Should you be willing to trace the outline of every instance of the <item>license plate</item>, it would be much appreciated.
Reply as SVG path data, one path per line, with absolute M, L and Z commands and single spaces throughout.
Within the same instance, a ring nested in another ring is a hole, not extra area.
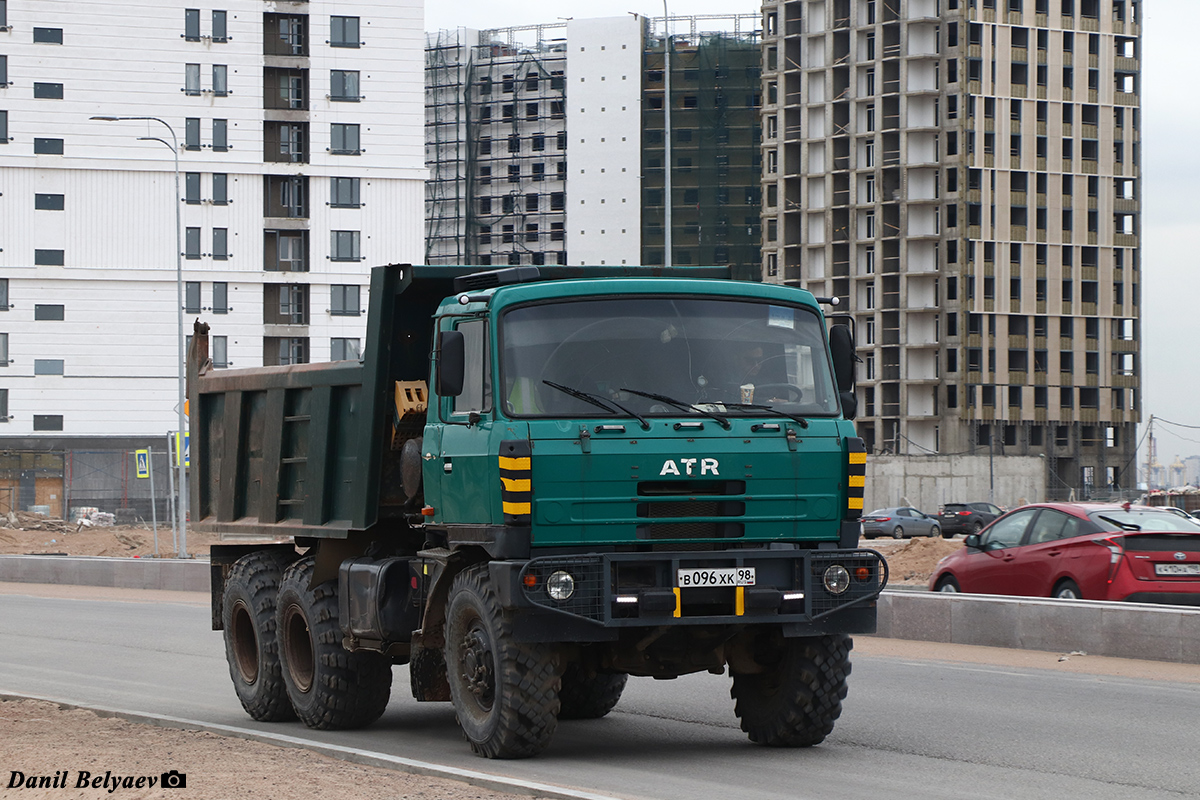
M 677 573 L 677 584 L 680 588 L 699 587 L 725 587 L 754 586 L 756 581 L 756 567 L 734 567 L 732 568 L 719 568 L 699 569 L 695 568 L 679 569 Z
M 1155 571 L 1156 575 L 1200 575 L 1200 564 L 1183 564 L 1159 563 L 1155 565 Z

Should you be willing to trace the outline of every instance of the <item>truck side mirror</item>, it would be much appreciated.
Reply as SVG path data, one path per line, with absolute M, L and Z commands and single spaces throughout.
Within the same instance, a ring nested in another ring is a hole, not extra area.
M 440 331 L 438 342 L 438 360 L 436 382 L 437 395 L 444 397 L 456 397 L 462 393 L 465 379 L 465 336 L 457 330 Z
M 852 333 L 848 325 L 833 325 L 829 331 L 829 337 L 836 382 L 839 392 L 849 392 L 854 389 L 855 381 L 855 345 Z

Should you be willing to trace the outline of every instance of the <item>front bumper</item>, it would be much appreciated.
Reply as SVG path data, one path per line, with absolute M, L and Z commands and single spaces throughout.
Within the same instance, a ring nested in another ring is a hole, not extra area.
M 785 634 L 802 635 L 830 632 L 865 633 L 874 631 L 876 599 L 887 583 L 887 563 L 879 553 L 870 549 L 798 550 L 765 549 L 712 552 L 615 553 L 538 557 L 524 563 L 492 562 L 493 574 L 506 589 L 502 603 L 523 609 L 544 627 L 581 642 L 613 638 L 619 629 L 667 626 L 702 626 L 783 623 Z M 679 587 L 677 577 L 680 569 L 716 569 L 754 567 L 757 576 L 753 587 Z M 555 600 L 546 591 L 547 578 L 557 571 L 570 572 L 576 591 L 565 600 Z M 838 595 L 825 588 L 825 572 L 837 564 L 845 568 L 851 577 L 847 588 Z M 524 624 L 525 637 L 538 636 L 535 625 Z

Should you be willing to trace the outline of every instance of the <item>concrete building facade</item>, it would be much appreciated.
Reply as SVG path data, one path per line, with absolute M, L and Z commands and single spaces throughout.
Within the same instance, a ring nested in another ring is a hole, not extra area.
M 671 108 L 673 125 L 673 246 L 676 264 L 730 264 L 757 279 L 759 206 L 757 118 L 760 74 L 756 16 L 653 19 L 628 14 L 620 17 L 570 20 L 563 23 L 487 31 L 460 29 L 428 35 L 426 55 L 426 159 L 431 176 L 426 195 L 426 258 L 429 263 L 572 265 L 664 264 L 664 108 Z M 666 104 L 663 56 L 668 26 L 672 45 L 670 105 Z
M 178 157 L 186 328 L 197 318 L 211 324 L 215 367 L 247 367 L 357 357 L 364 332 L 369 265 L 421 259 L 423 166 L 420 128 L 423 6 L 410 0 L 258 2 L 230 0 L 197 9 L 191 1 L 7 0 L 0 23 L 0 216 L 0 427 L 0 449 L 132 446 L 177 428 L 176 153 Z M 98 121 L 92 117 L 157 117 L 174 129 L 178 149 L 167 126 L 153 121 Z
M 841 299 L 855 324 L 862 363 L 858 393 L 860 432 L 873 452 L 914 455 L 972 453 L 1047 456 L 1047 494 L 1087 496 L 1136 485 L 1134 457 L 1140 405 L 1140 253 L 1140 9 L 1136 0 L 769 0 L 764 6 L 764 280 L 789 283 Z

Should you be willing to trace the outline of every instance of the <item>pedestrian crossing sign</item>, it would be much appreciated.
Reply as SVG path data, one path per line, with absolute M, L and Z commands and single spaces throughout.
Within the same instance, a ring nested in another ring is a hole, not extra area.
M 135 450 L 136 462 L 136 470 L 137 478 L 149 478 L 150 474 L 149 469 L 149 450 Z

